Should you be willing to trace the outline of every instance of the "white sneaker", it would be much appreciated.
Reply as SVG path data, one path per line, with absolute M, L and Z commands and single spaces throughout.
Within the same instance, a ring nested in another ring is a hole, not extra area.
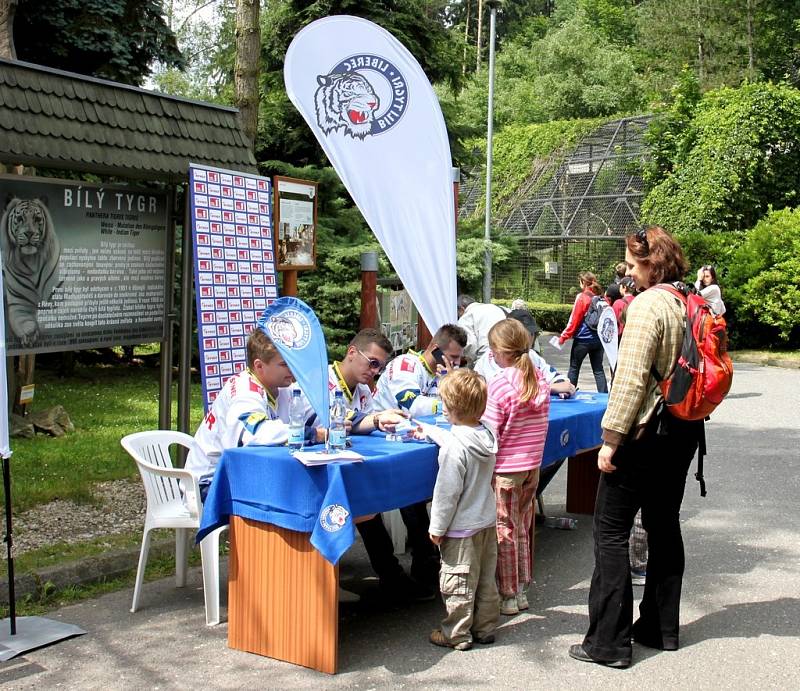
M 339 587 L 338 590 L 338 603 L 350 604 L 360 602 L 360 596 L 357 594 Z
M 517 606 L 519 611 L 528 610 L 529 608 L 529 603 L 525 592 L 521 592 L 516 595 L 516 600 Z
M 519 613 L 519 607 L 517 603 L 517 596 L 513 596 L 509 598 L 502 598 L 500 606 L 500 613 L 509 616 L 514 615 Z

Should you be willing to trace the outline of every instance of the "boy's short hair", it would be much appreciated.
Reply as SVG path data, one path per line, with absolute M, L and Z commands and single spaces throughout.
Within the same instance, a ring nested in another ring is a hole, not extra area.
M 371 344 L 376 345 L 387 353 L 387 355 L 391 355 L 393 351 L 392 345 L 388 338 L 378 329 L 370 328 L 359 331 L 349 344 L 359 350 L 367 348 Z
M 443 402 L 448 411 L 454 413 L 460 420 L 479 420 L 484 413 L 487 401 L 488 391 L 485 379 L 480 375 L 472 370 L 461 368 L 450 372 L 447 376 L 443 377 L 439 385 L 439 392 Z
M 246 346 L 248 367 L 253 367 L 256 359 L 260 359 L 262 362 L 267 363 L 273 359 L 279 352 L 269 337 L 259 328 L 255 328 L 249 335 Z
M 463 328 L 455 324 L 445 324 L 439 328 L 433 336 L 432 340 L 438 346 L 443 349 L 447 348 L 450 342 L 454 341 L 459 344 L 464 349 L 467 344 L 467 333 Z

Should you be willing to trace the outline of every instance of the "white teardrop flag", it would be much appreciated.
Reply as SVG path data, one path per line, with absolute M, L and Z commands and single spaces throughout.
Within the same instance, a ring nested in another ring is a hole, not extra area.
M 606 306 L 603 310 L 599 318 L 597 332 L 603 346 L 606 356 L 613 371 L 616 367 L 618 351 L 618 325 L 615 313 L 611 306 Z
M 333 16 L 314 21 L 296 34 L 286 54 L 284 75 L 287 93 L 314 133 L 336 171 L 383 248 L 430 331 L 456 321 L 456 277 L 455 224 L 452 181 L 452 163 L 447 133 L 438 100 L 420 65 L 408 50 L 387 31 L 367 20 L 349 16 Z

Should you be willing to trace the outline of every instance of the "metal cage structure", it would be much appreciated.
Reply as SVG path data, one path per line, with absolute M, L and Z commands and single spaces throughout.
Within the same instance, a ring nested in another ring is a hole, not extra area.
M 493 223 L 496 234 L 517 238 L 519 251 L 513 259 L 496 269 L 493 276 L 493 298 L 501 300 L 521 298 L 531 301 L 551 303 L 571 302 L 578 289 L 577 274 L 585 270 L 594 272 L 603 285 L 612 281 L 614 265 L 624 259 L 624 237 L 639 225 L 639 209 L 643 194 L 641 164 L 648 154 L 643 138 L 651 116 L 636 116 L 607 122 L 581 140 L 574 150 L 566 155 L 559 151 L 548 158 L 533 160 L 530 174 L 509 206 L 511 211 Z M 473 185 L 466 185 L 462 194 L 459 219 L 473 214 L 482 186 L 475 175 Z

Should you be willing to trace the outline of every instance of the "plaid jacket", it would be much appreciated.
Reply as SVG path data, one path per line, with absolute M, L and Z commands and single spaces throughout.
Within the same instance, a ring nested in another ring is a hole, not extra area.
M 629 305 L 626 315 L 626 324 L 619 351 L 617 367 L 609 398 L 608 407 L 602 421 L 603 439 L 612 444 L 621 444 L 629 434 L 633 434 L 651 418 L 661 397 L 657 382 L 651 371 L 651 365 L 663 378 L 669 374 L 678 358 L 685 329 L 685 309 L 678 299 L 665 291 L 649 289 L 641 294 Z

